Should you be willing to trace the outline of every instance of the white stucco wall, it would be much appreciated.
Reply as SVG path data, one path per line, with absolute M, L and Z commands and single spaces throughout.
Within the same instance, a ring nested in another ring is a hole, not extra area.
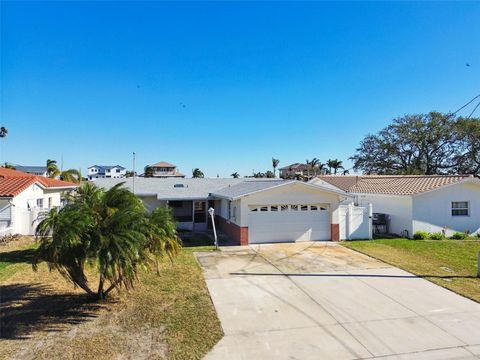
M 480 231 L 480 185 L 472 183 L 460 183 L 458 184 L 444 187 L 438 190 L 424 193 L 413 197 L 413 231 L 441 232 L 445 227 L 447 231 L 447 236 L 451 236 L 455 232 L 466 232 L 475 233 Z M 470 213 L 468 216 L 452 216 L 451 211 L 451 201 L 469 201 Z
M 249 205 L 282 205 L 295 204 L 299 205 L 322 204 L 329 204 L 331 223 L 339 223 L 338 211 L 339 201 L 341 197 L 337 194 L 311 188 L 295 183 L 293 184 L 274 188 L 267 191 L 261 192 L 244 197 L 236 203 L 237 209 L 237 218 L 236 222 L 241 226 L 248 226 L 248 221 Z M 238 210 L 240 207 L 240 213 Z
M 409 196 L 382 195 L 376 194 L 354 194 L 357 198 L 358 202 L 360 206 L 365 206 L 371 202 L 373 209 L 371 210 L 375 213 L 384 213 L 389 215 L 390 219 L 390 223 L 389 232 L 392 233 L 401 235 L 404 230 L 408 230 L 408 235 L 411 236 L 413 228 L 412 225 L 412 198 Z

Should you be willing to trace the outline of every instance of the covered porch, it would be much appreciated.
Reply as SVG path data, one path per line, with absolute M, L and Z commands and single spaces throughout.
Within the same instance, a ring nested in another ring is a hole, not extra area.
M 178 224 L 178 229 L 187 230 L 194 232 L 205 232 L 212 228 L 211 220 L 207 210 L 211 207 L 215 209 L 216 204 L 218 208 L 218 201 L 203 199 L 193 199 L 191 200 L 167 200 L 166 203 L 173 211 L 173 215 Z

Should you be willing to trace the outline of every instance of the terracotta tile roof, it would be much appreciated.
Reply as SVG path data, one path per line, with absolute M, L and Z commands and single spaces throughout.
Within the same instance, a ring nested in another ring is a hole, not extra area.
M 316 177 L 347 192 L 356 193 L 388 194 L 391 195 L 413 195 L 435 189 L 443 186 L 457 183 L 472 176 L 466 175 L 407 175 L 403 176 L 381 175 L 342 176 L 338 175 L 326 175 Z
M 176 167 L 176 165 L 163 161 L 161 161 L 155 164 L 151 165 L 151 167 Z
M 76 187 L 77 184 L 60 180 L 37 176 L 19 171 L 0 167 L 0 197 L 11 197 L 17 195 L 34 183 L 38 182 L 45 187 L 63 187 L 67 188 Z

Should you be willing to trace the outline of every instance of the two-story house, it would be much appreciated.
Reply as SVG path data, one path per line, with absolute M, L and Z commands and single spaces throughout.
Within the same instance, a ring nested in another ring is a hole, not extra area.
M 168 178 L 174 177 L 175 178 L 185 178 L 185 175 L 179 172 L 176 165 L 163 161 L 157 163 L 152 165 L 146 165 L 145 170 L 144 177 Z
M 107 166 L 96 165 L 88 167 L 88 173 L 87 175 L 89 180 L 100 178 L 121 178 L 125 177 L 126 173 L 126 169 L 119 165 Z

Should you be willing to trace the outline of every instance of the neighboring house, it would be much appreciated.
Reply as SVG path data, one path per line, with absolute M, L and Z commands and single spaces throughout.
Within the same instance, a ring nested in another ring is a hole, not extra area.
M 320 185 L 330 185 L 354 195 L 356 203 L 360 205 L 372 204 L 374 213 L 387 214 L 389 233 L 411 237 L 416 231 L 437 232 L 444 231 L 447 236 L 451 236 L 455 232 L 480 233 L 480 179 L 470 176 L 433 175 L 429 176 L 382 176 L 378 175 L 362 176 L 346 176 L 324 175 L 312 180 L 310 183 Z
M 301 177 L 306 179 L 310 179 L 316 176 L 320 173 L 318 167 L 313 168 L 309 165 L 301 163 L 295 163 L 288 166 L 279 169 L 280 174 L 280 178 L 285 179 L 294 179 L 298 177 Z
M 88 175 L 87 173 L 88 180 L 91 180 L 101 178 L 124 178 L 126 174 L 126 169 L 119 165 L 105 166 L 99 165 L 96 165 L 88 167 Z
M 343 191 L 332 187 L 320 186 L 293 180 L 287 181 L 275 179 L 239 179 L 205 178 L 179 179 L 135 178 L 135 194 L 141 198 L 149 211 L 161 206 L 170 206 L 180 228 L 195 231 L 206 231 L 212 227 L 208 209 L 214 207 L 217 228 L 241 245 L 260 243 L 319 240 L 338 240 L 342 238 L 370 238 L 369 214 L 364 211 L 355 226 L 356 232 L 350 231 L 348 237 L 342 229 L 341 221 L 345 221 L 345 212 L 347 208 L 339 206 L 350 196 Z M 107 189 L 119 183 L 117 179 L 98 179 L 94 184 Z M 133 178 L 123 179 L 127 188 L 133 191 Z
M 154 177 L 161 178 L 185 178 L 185 175 L 179 172 L 178 171 L 176 165 L 163 161 L 157 163 L 152 165 L 147 165 L 145 168 L 145 172 L 144 176 Z
M 48 177 L 47 168 L 46 166 L 30 166 L 14 165 L 16 170 L 24 172 L 32 175 Z
M 39 215 L 42 212 L 61 205 L 62 193 L 71 191 L 77 187 L 76 184 L 26 173 L 15 170 L 0 168 L 0 236 L 11 234 L 34 235 Z

